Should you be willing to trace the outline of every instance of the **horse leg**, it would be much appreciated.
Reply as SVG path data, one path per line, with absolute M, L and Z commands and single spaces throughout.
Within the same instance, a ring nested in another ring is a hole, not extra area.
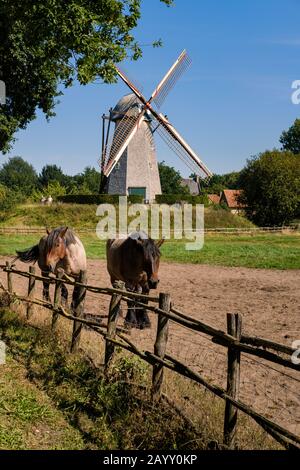
M 127 307 L 128 305 L 127 314 L 124 322 L 124 326 L 128 328 L 137 328 L 137 322 L 135 306 L 133 301 L 127 301 Z
M 151 323 L 146 309 L 140 307 L 137 311 L 136 315 L 137 319 L 138 328 L 142 329 L 149 328 L 151 327 Z M 149 290 L 148 286 L 143 285 L 139 290 L 139 292 L 145 294 L 149 294 Z M 141 300 L 143 304 L 148 304 L 148 300 Z
M 64 283 L 63 285 L 62 283 L 61 288 L 61 298 L 62 304 L 63 306 L 67 306 L 68 296 L 68 291 Z
M 46 302 L 51 302 L 51 300 L 49 290 L 49 285 L 50 285 L 48 281 L 43 281 L 43 300 L 48 301 Z M 42 276 L 45 277 L 49 277 L 47 272 L 42 271 Z
M 78 298 L 79 292 L 78 286 L 76 285 L 75 284 L 72 296 L 71 310 L 74 310 L 77 305 Z
M 125 316 L 124 326 L 128 328 L 136 328 L 137 326 L 137 321 L 135 305 L 133 300 L 128 300 L 127 303 L 128 308 L 126 318 Z M 131 286 L 126 285 L 126 289 L 129 291 L 134 291 L 134 288 Z

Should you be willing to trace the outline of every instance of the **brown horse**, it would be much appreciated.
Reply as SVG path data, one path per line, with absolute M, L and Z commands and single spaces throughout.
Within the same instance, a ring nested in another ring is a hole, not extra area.
M 156 242 L 149 238 L 143 231 L 131 233 L 127 239 L 116 239 L 108 240 L 106 245 L 107 263 L 107 269 L 110 275 L 112 285 L 117 279 L 125 282 L 126 289 L 138 293 L 148 294 L 150 289 L 156 289 L 159 282 L 158 274 L 160 259 L 160 252 L 159 248 L 165 240 Z M 147 311 L 139 309 L 134 309 L 132 303 L 128 303 L 128 312 L 125 321 L 126 324 L 143 329 L 151 326 Z
M 42 272 L 42 276 L 49 277 L 49 273 L 57 274 L 59 269 L 63 269 L 65 273 L 77 279 L 81 270 L 86 270 L 86 255 L 84 247 L 79 238 L 67 227 L 59 227 L 49 232 L 47 229 L 47 235 L 41 238 L 38 244 L 24 251 L 17 251 L 17 256 L 14 260 L 18 259 L 23 262 L 29 263 L 38 261 L 38 265 Z M 49 283 L 43 280 L 43 298 L 50 302 L 49 287 Z M 64 284 L 62 284 L 62 299 L 67 304 L 68 292 Z M 73 299 L 76 294 L 75 289 L 73 295 Z

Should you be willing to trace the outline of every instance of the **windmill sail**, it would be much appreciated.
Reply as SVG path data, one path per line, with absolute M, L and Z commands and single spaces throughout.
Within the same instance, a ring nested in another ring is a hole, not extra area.
M 152 128 L 156 130 L 160 136 L 165 142 L 177 155 L 193 172 L 199 173 L 199 169 L 208 177 L 212 177 L 212 173 L 202 161 L 199 157 L 178 132 L 164 116 L 156 114 L 155 117 L 156 118 L 152 123 Z
M 178 80 L 183 74 L 186 70 L 191 64 L 191 61 L 186 51 L 184 50 L 176 61 L 167 73 L 154 91 L 149 101 L 150 102 L 153 100 L 158 108 L 160 108 L 162 104 L 165 100 L 167 96 L 170 91 L 175 85 Z
M 211 177 L 212 173 L 177 131 L 167 118 L 155 111 L 151 105 L 153 100 L 158 107 L 162 104 L 168 93 L 175 84 L 178 79 L 184 72 L 191 62 L 185 50 L 179 57 L 159 84 L 148 101 L 146 99 L 134 83 L 117 67 L 116 68 L 119 76 L 133 92 L 138 99 L 123 116 L 116 127 L 112 143 L 110 147 L 105 149 L 105 154 L 104 175 L 109 177 L 109 175 L 136 133 L 146 113 L 149 118 L 150 116 L 152 132 L 157 131 L 162 138 L 167 144 L 190 169 L 198 174 L 204 173 L 207 177 Z
M 104 172 L 105 176 L 109 176 L 109 175 L 116 164 L 129 144 L 131 140 L 137 131 L 142 120 L 144 115 L 144 111 L 139 108 L 138 106 L 134 106 L 126 112 L 121 120 L 116 127 L 111 145 L 105 149 L 105 159 Z

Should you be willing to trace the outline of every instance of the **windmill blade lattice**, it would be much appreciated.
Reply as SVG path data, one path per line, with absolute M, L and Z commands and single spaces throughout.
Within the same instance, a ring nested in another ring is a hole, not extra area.
M 105 152 L 104 169 L 104 173 L 107 177 L 111 170 L 112 166 L 118 159 L 123 153 L 121 150 L 128 145 L 126 142 L 130 136 L 134 134 L 138 127 L 139 122 L 144 114 L 138 106 L 133 106 L 126 112 L 116 128 L 114 134 L 111 144 L 106 147 Z
M 163 119 L 158 115 L 159 120 L 157 119 L 152 121 L 151 125 L 153 132 L 157 131 L 160 136 L 169 147 L 170 149 L 174 151 L 177 155 L 189 169 L 199 175 L 199 166 L 204 174 L 205 172 L 206 177 L 211 177 L 212 175 L 211 171 L 207 168 L 205 164 L 200 160 L 198 156 L 192 157 L 192 153 L 194 153 L 177 132 L 170 123 L 165 123 Z
M 179 79 L 191 64 L 191 60 L 186 51 L 183 51 L 178 59 L 160 83 L 154 92 L 149 101 L 153 100 L 158 108 L 160 108 L 169 93 Z

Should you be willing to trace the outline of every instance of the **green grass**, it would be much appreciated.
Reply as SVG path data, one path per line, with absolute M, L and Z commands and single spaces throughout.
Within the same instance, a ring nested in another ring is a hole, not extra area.
M 7 214 L 0 213 L 0 226 L 13 227 L 30 227 L 32 226 L 45 228 L 46 227 L 53 228 L 62 225 L 67 225 L 74 228 L 88 228 L 95 229 L 100 217 L 96 216 L 97 205 L 77 204 L 54 204 L 51 206 L 42 206 L 39 204 L 24 204 L 17 207 Z M 219 206 L 205 208 L 205 228 L 212 228 L 220 227 L 231 228 L 240 228 L 253 227 L 252 223 L 244 217 L 234 215 Z
M 18 315 L 1 306 L 5 304 L 0 294 L 0 337 L 7 345 L 8 356 L 7 365 L 1 365 L 0 392 L 0 449 L 98 449 L 185 450 L 204 450 L 216 445 L 222 448 L 224 409 L 224 402 L 192 381 L 167 371 L 165 373 L 164 389 L 185 415 L 190 416 L 193 426 L 164 401 L 153 404 L 150 393 L 152 367 L 135 357 L 117 349 L 106 380 L 100 369 L 96 369 L 84 356 L 78 353 L 69 354 L 65 334 L 55 335 L 46 327 L 41 325 L 37 328 L 22 321 Z M 279 449 L 278 445 L 247 416 L 240 414 L 237 444 L 240 449 Z
M 171 262 L 186 263 L 204 264 L 228 266 L 237 266 L 253 268 L 278 269 L 300 269 L 300 234 L 295 233 L 293 234 L 264 234 L 248 235 L 212 234 L 206 235 L 203 249 L 198 251 L 185 251 L 185 241 L 167 240 L 162 247 L 162 260 Z M 15 250 L 29 247 L 37 243 L 39 239 L 39 235 L 7 235 L 0 234 L 0 255 L 6 256 L 15 254 Z M 105 259 L 105 242 L 99 240 L 94 233 L 89 234 L 83 234 L 81 238 L 85 246 L 88 257 L 94 259 Z
M 46 394 L 31 383 L 26 377 L 27 372 L 23 365 L 16 361 L 8 351 L 5 365 L 1 365 L 0 394 L 0 450 L 29 449 L 81 449 L 85 448 L 84 442 L 79 432 L 75 429 L 65 420 L 61 411 L 57 409 Z
M 207 446 L 200 436 L 186 425 L 182 418 L 165 404 L 161 403 L 154 407 L 150 398 L 149 387 L 151 376 L 149 367 L 134 356 L 118 356 L 110 369 L 109 380 L 104 379 L 100 369 L 96 369 L 80 354 L 68 354 L 67 349 L 68 344 L 46 328 L 37 329 L 32 326 L 26 325 L 13 313 L 6 309 L 0 307 L 0 323 L 1 339 L 6 342 L 9 355 L 7 365 L 1 366 L 0 433 L 0 449 L 60 448 L 65 449 L 172 449 L 202 449 Z M 35 442 L 36 428 L 39 432 L 40 442 Z M 44 435 L 48 436 L 47 443 L 43 439 Z M 129 381 L 140 385 L 130 385 Z
M 198 251 L 186 251 L 184 242 L 166 242 L 163 247 L 163 256 L 165 260 L 182 263 L 190 263 L 242 267 L 272 269 L 300 269 L 300 235 L 265 234 L 255 235 L 210 235 L 206 235 L 203 249 Z

